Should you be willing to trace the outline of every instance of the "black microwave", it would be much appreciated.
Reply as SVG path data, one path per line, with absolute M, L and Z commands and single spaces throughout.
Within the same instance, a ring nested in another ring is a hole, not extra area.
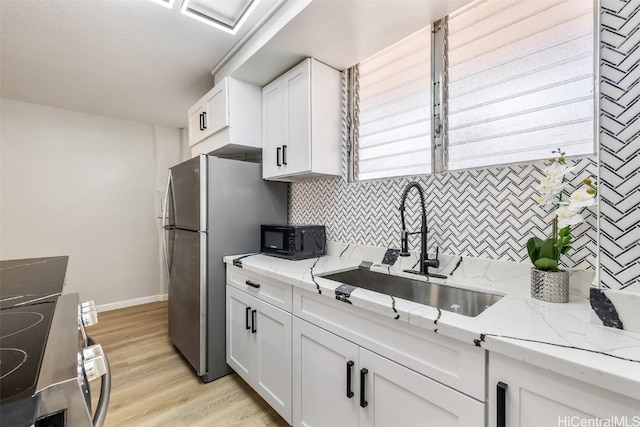
M 322 256 L 326 254 L 326 231 L 325 226 L 319 225 L 261 225 L 261 252 L 264 254 L 294 260 L 299 260 Z

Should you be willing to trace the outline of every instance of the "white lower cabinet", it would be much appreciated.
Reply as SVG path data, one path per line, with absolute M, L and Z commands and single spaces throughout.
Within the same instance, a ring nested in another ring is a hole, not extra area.
M 293 415 L 294 425 L 314 427 L 327 426 L 358 426 L 358 405 L 356 389 L 359 383 L 356 368 L 358 357 L 358 346 L 348 341 L 298 318 L 294 317 L 293 324 Z
M 484 426 L 484 404 L 478 401 L 320 328 L 294 316 L 293 323 L 293 388 L 294 392 L 293 411 L 294 426 L 325 427 L 353 426 L 402 427 L 432 425 L 437 426 Z
M 532 365 L 491 352 L 489 358 L 488 425 L 502 427 L 577 426 L 614 425 L 627 426 L 640 425 L 640 401 Z
M 292 315 L 231 286 L 227 285 L 227 363 L 279 413 L 287 422 L 291 423 L 291 374 L 292 334 L 291 327 Z

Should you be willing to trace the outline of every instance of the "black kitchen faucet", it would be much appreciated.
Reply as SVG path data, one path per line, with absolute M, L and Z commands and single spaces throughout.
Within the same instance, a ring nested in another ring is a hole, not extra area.
M 408 239 L 409 235 L 420 234 L 421 240 L 421 246 L 419 260 L 419 271 L 406 269 L 402 271 L 406 272 L 424 275 L 428 277 L 434 277 L 446 279 L 447 277 L 439 274 L 429 273 L 428 267 L 438 268 L 440 264 L 438 258 L 438 248 L 436 248 L 436 259 L 427 259 L 427 225 L 424 192 L 420 184 L 414 181 L 409 183 L 405 188 L 402 195 L 400 204 L 401 222 L 402 229 L 401 232 L 401 247 L 399 256 L 406 257 L 410 255 L 408 248 Z M 408 232 L 405 225 L 405 204 L 408 194 L 413 187 L 417 190 L 420 198 L 421 208 L 421 227 L 420 231 Z

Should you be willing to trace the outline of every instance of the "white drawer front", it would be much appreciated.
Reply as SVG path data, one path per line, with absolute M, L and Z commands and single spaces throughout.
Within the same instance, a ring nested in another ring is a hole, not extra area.
M 251 272 L 247 271 L 235 266 L 227 265 L 227 284 L 243 291 L 290 313 L 292 312 L 292 286 L 288 284 Z
M 485 351 L 480 348 L 465 344 L 453 339 L 372 313 L 359 308 L 296 288 L 294 292 L 293 312 L 295 315 L 414 370 L 479 400 L 484 402 L 485 388 Z

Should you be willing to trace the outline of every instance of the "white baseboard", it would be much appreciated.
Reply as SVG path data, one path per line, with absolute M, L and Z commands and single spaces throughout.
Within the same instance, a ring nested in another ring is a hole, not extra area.
M 133 306 L 155 302 L 161 301 L 165 301 L 169 298 L 167 294 L 161 294 L 152 296 L 138 298 L 112 303 L 97 305 L 96 308 L 98 312 L 102 312 Z

